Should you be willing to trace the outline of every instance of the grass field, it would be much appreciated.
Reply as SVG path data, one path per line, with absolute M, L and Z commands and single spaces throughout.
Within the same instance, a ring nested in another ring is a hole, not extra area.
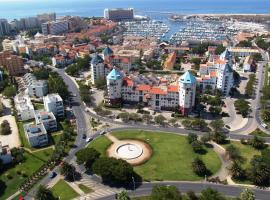
M 142 176 L 145 181 L 162 180 L 188 180 L 190 181 L 201 180 L 202 178 L 193 173 L 192 169 L 191 164 L 194 158 L 199 157 L 203 160 L 210 171 L 214 174 L 219 170 L 221 166 L 221 162 L 217 154 L 210 148 L 204 148 L 208 152 L 203 155 L 195 154 L 192 149 L 192 148 L 188 143 L 185 136 L 181 136 L 169 133 L 159 132 L 152 132 L 136 130 L 127 130 L 125 131 L 114 132 L 113 135 L 120 139 L 138 139 L 146 141 L 153 149 L 153 154 L 151 158 L 143 165 L 134 167 L 135 171 Z M 89 146 L 95 148 L 99 151 L 104 155 L 107 148 L 110 144 L 109 140 L 103 136 L 92 142 Z
M 269 135 L 259 129 L 256 130 L 249 134 L 250 135 L 252 135 L 260 137 L 269 137 Z
M 34 103 L 34 106 L 35 110 L 40 110 L 44 109 L 44 104 L 40 103 Z
M 63 180 L 59 180 L 52 188 L 51 190 L 53 193 L 55 197 L 57 197 L 62 200 L 70 200 L 77 197 L 78 196 L 80 196 Z
M 3 196 L 0 197 L 0 199 L 6 199 L 11 195 L 15 193 L 22 182 L 28 178 L 22 175 L 17 173 L 19 171 L 26 174 L 28 176 L 29 176 L 34 172 L 40 167 L 41 167 L 44 162 L 40 159 L 37 158 L 31 154 L 27 152 L 25 152 L 24 155 L 26 159 L 22 164 L 19 164 L 14 167 L 7 170 L 2 174 L 1 173 L 0 179 L 4 181 L 6 183 L 6 187 L 7 186 Z M 13 178 L 12 179 L 8 179 L 6 176 L 6 174 L 10 174 Z
M 79 184 L 78 187 L 86 194 L 94 192 L 94 190 L 82 184 Z

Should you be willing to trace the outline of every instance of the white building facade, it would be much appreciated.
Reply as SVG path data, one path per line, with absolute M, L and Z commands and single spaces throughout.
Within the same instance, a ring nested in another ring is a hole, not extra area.
M 44 107 L 47 112 L 52 112 L 55 116 L 56 117 L 63 118 L 64 116 L 64 108 L 63 101 L 59 94 L 48 94 L 47 96 L 43 97 Z

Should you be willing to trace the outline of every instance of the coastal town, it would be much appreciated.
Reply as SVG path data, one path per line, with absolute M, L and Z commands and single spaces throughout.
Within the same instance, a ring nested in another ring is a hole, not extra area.
M 164 21 L 136 15 L 134 8 L 106 8 L 102 17 L 59 16 L 55 13 L 46 13 L 14 20 L 0 19 L 0 199 L 35 199 L 39 200 L 52 199 L 98 199 L 102 200 L 117 199 L 151 200 L 210 199 L 222 200 L 229 199 L 269 199 L 270 173 L 270 109 L 269 54 L 270 50 L 269 15 L 256 15 L 256 17 L 236 15 L 171 15 Z

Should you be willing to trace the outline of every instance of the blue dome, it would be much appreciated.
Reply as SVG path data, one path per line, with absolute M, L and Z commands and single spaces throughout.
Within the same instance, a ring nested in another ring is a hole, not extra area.
M 228 49 L 226 49 L 220 56 L 221 59 L 224 60 L 229 60 L 233 57 L 232 56 Z
M 188 71 L 186 72 L 181 76 L 179 80 L 181 83 L 185 83 L 194 84 L 196 83 L 196 79 L 191 72 Z
M 107 47 L 103 50 L 103 55 L 106 56 L 114 55 L 113 54 L 113 50 L 111 48 Z
M 121 74 L 118 70 L 114 69 L 107 75 L 107 79 L 112 80 L 118 80 L 122 79 L 122 75 Z
M 97 55 L 95 55 L 92 57 L 91 64 L 97 64 L 105 62 L 104 61 L 101 56 Z

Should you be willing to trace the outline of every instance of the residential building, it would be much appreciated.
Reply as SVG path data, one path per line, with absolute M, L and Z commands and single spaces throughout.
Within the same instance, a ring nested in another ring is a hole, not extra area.
M 53 94 L 48 94 L 47 96 L 43 97 L 44 107 L 47 112 L 51 112 L 56 116 L 54 117 L 63 118 L 64 116 L 64 108 L 63 101 L 59 94 L 55 94 L 55 93 Z
M 5 19 L 0 19 L 0 36 L 2 36 L 9 35 L 10 31 L 10 26 L 7 20 Z
M 5 66 L 9 74 L 9 75 L 14 76 L 23 75 L 25 73 L 24 64 L 23 58 L 21 56 L 13 55 L 9 56 L 11 57 L 6 58 L 6 66 Z
M 133 50 L 131 50 L 121 49 L 113 54 L 111 62 L 112 65 L 115 65 L 128 72 L 132 69 L 137 67 L 136 63 L 141 59 L 140 56 L 140 51 L 135 49 Z
M 26 136 L 28 140 L 30 145 L 33 147 L 40 147 L 48 145 L 48 137 L 47 132 L 43 124 L 35 124 L 29 123 L 24 125 L 24 131 Z
M 69 24 L 67 20 L 62 20 L 64 21 L 52 21 L 44 23 L 41 25 L 42 31 L 43 34 L 46 35 L 50 34 L 52 35 L 56 35 L 64 33 L 68 31 L 69 29 Z
M 6 66 L 7 64 L 7 63 L 6 59 L 12 55 L 12 51 L 3 51 L 1 52 L 0 53 L 0 66 Z
M 7 164 L 12 162 L 12 157 L 10 149 L 8 145 L 2 145 L 2 142 L 0 142 L 0 160 L 1 160 L 3 164 Z
M 245 59 L 244 63 L 243 64 L 243 70 L 244 72 L 248 72 L 255 71 L 256 66 L 255 66 L 253 62 L 253 58 L 251 56 L 247 56 Z
M 35 76 L 33 74 L 29 73 L 28 73 L 24 75 L 21 81 L 19 81 L 19 88 L 22 90 L 26 90 L 26 94 L 27 92 L 30 97 L 42 97 L 46 95 L 47 95 L 48 91 L 48 82 L 45 80 L 37 80 Z
M 8 39 L 4 39 L 2 42 L 2 46 L 4 51 L 13 51 L 13 41 Z
M 134 18 L 134 12 L 133 8 L 128 8 L 126 9 L 122 8 L 118 8 L 116 9 L 104 9 L 104 18 L 109 20 L 116 21 L 122 21 L 133 20 Z
M 66 66 L 72 64 L 75 58 L 75 55 L 71 56 L 73 57 L 70 56 L 71 54 L 64 55 L 58 54 L 52 57 L 52 64 L 54 67 L 57 66 Z
M 41 110 L 37 110 L 36 112 L 35 110 L 35 120 L 36 124 L 43 124 L 47 132 L 50 132 L 57 131 L 57 121 L 53 113 L 51 112 L 49 112 Z
M 110 71 L 110 67 L 106 64 L 105 66 L 103 58 L 100 55 L 96 54 L 92 57 L 92 59 L 90 63 L 91 79 L 91 83 L 95 85 L 97 80 L 101 79 L 105 79 L 107 75 L 108 75 Z
M 191 111 L 195 104 L 196 84 L 196 79 L 190 72 L 186 72 L 183 76 L 179 78 L 175 78 L 175 81 L 173 81 L 171 76 L 166 79 L 162 78 L 158 78 L 153 76 L 145 77 L 141 75 L 133 76 L 126 76 L 115 68 L 107 75 L 107 95 L 105 98 L 105 102 L 108 104 L 114 105 L 117 103 L 138 104 L 139 103 L 143 105 L 148 106 L 154 110 L 180 110 L 184 115 L 188 115 Z
M 195 104 L 196 88 L 196 79 L 192 74 L 191 72 L 187 71 L 185 74 L 180 77 L 179 82 L 179 104 L 180 110 L 183 115 L 188 115 L 191 111 Z
M 20 120 L 25 121 L 30 119 L 34 119 L 35 111 L 34 112 L 34 107 L 28 95 L 22 94 L 24 93 L 18 93 L 20 94 L 16 95 L 14 99 L 15 107 L 17 111 L 17 115 Z
M 56 19 L 56 13 L 52 12 L 54 13 L 46 13 L 38 14 L 37 17 L 40 22 L 43 23 L 50 21 L 55 21 Z
M 234 56 L 245 57 L 259 53 L 260 53 L 258 49 L 246 48 L 234 47 L 232 47 L 227 50 Z

